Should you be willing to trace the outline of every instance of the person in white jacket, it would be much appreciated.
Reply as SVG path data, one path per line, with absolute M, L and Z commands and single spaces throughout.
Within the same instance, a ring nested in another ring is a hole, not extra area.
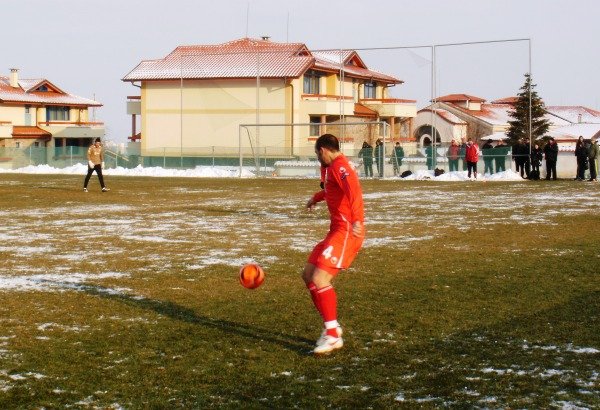
M 85 178 L 83 192 L 88 192 L 87 187 L 90 179 L 93 172 L 96 171 L 101 187 L 102 192 L 106 192 L 111 190 L 105 186 L 103 178 L 102 170 L 104 167 L 104 155 L 102 146 L 100 138 L 96 138 L 94 144 L 90 146 L 87 152 L 88 165 L 88 169 L 87 174 Z

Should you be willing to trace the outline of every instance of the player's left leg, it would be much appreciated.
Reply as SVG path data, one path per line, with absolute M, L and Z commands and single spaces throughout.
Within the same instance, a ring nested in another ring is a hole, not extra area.
M 315 267 L 312 277 L 312 281 L 315 285 L 317 290 L 316 295 L 317 302 L 323 319 L 325 330 L 317 342 L 317 345 L 314 350 L 314 354 L 324 354 L 343 347 L 342 331 L 337 320 L 337 296 L 334 288 L 332 285 L 332 281 L 335 275 L 319 267 Z

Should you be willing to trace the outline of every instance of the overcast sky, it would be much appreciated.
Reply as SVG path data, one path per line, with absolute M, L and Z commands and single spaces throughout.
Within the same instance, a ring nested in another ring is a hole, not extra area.
M 393 75 L 406 82 L 393 90 L 393 97 L 417 100 L 417 108 L 423 108 L 431 98 L 431 48 L 376 50 L 371 49 L 501 40 L 531 39 L 531 66 L 536 89 L 547 105 L 581 105 L 600 110 L 600 0 L 489 0 L 422 1 L 406 0 L 168 0 L 4 0 L 2 4 L 0 75 L 8 76 L 10 68 L 20 68 L 20 78 L 45 78 L 71 93 L 100 101 L 104 106 L 96 111 L 96 120 L 106 122 L 107 139 L 122 142 L 130 135 L 131 121 L 125 110 L 126 96 L 139 94 L 140 90 L 120 80 L 142 60 L 163 57 L 179 45 L 216 44 L 248 36 L 254 38 L 267 35 L 275 42 L 302 42 L 310 49 L 356 48 L 368 67 Z M 476 45 L 436 47 L 436 95 L 468 93 L 490 101 L 517 94 L 524 81 L 523 75 L 529 70 L 529 40 Z

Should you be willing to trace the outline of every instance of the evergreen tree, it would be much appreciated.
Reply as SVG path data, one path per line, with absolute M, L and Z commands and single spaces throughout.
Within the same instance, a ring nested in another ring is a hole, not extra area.
M 513 109 L 507 113 L 515 120 L 509 121 L 510 126 L 506 134 L 514 146 L 520 138 L 529 138 L 529 111 L 530 99 L 529 94 L 531 91 L 531 120 L 532 124 L 531 131 L 531 143 L 537 139 L 541 138 L 547 133 L 550 124 L 548 120 L 544 118 L 545 110 L 544 103 L 535 90 L 536 85 L 531 83 L 531 76 L 529 72 L 525 76 L 525 84 L 520 88 L 521 92 L 518 95 L 518 99 Z

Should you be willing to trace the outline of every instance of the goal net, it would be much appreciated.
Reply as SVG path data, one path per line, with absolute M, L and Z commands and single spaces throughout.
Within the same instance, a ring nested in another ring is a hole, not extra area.
M 364 176 L 383 177 L 390 174 L 392 165 L 391 156 L 394 151 L 394 139 L 390 132 L 389 123 L 382 121 L 365 121 L 343 122 L 327 123 L 320 122 L 268 124 L 240 124 L 239 129 L 239 171 L 241 176 L 247 172 L 264 176 L 319 176 L 319 165 L 314 150 L 314 144 L 319 136 L 327 133 L 335 135 L 340 140 L 340 149 Z M 369 166 L 374 170 L 371 174 Z

